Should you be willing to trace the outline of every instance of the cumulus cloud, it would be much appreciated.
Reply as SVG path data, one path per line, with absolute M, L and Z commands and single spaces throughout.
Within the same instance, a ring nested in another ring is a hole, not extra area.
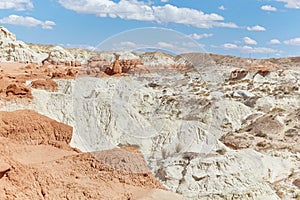
M 300 37 L 296 38 L 295 38 L 288 40 L 284 41 L 285 44 L 288 45 L 300 46 Z
M 270 5 L 265 5 L 261 6 L 261 9 L 267 11 L 277 11 L 277 8 L 274 7 Z
M 277 39 L 271 39 L 269 42 L 269 44 L 281 44 L 281 42 Z
M 249 31 L 266 31 L 265 27 L 264 27 L 258 25 L 254 26 L 245 28 Z
M 4 24 L 8 24 L 12 25 L 30 27 L 35 27 L 40 26 L 44 29 L 51 29 L 56 25 L 55 22 L 51 21 L 43 21 L 36 19 L 35 18 L 26 16 L 27 17 L 15 15 L 10 15 L 7 17 L 3 17 L 5 18 L 0 19 L 0 23 Z
M 194 33 L 187 36 L 195 40 L 199 40 L 203 38 L 213 37 L 212 36 L 214 35 L 212 34 L 206 34 L 208 33 L 200 34 Z
M 274 49 L 270 48 L 260 47 L 242 46 L 239 46 L 235 44 L 227 43 L 225 44 L 223 44 L 222 47 L 223 48 L 226 50 L 235 50 L 239 51 L 243 53 L 261 53 L 259 54 L 268 53 L 277 53 L 278 51 Z
M 256 41 L 248 37 L 244 37 L 243 39 L 246 44 L 251 45 L 255 45 L 258 43 Z
M 79 1 L 67 0 L 59 0 L 60 4 L 67 9 L 80 13 L 90 14 L 94 14 L 100 17 L 106 17 L 119 18 L 129 20 L 152 21 L 159 23 L 173 23 L 189 25 L 201 28 L 223 27 L 234 28 L 238 28 L 237 24 L 224 22 L 224 18 L 217 14 L 213 13 L 207 14 L 199 10 L 188 8 L 183 8 L 168 4 L 161 6 L 156 6 L 147 4 L 143 1 L 133 0 L 120 0 L 119 2 L 115 2 L 111 0 L 83 0 Z
M 1 0 L 0 3 L 0 10 L 3 9 L 14 9 L 20 11 L 31 9 L 33 9 L 34 6 L 33 5 L 31 1 L 29 0 Z
M 277 0 L 278 2 L 282 2 L 286 3 L 285 6 L 287 8 L 289 8 L 300 9 L 300 1 L 298 0 Z

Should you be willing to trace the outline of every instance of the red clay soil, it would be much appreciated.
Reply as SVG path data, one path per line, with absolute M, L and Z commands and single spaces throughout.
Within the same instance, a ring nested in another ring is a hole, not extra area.
M 4 100 L 27 99 L 32 99 L 31 88 L 41 89 L 53 92 L 57 89 L 58 85 L 52 80 L 57 78 L 62 79 L 68 79 L 77 77 L 78 70 L 76 67 L 72 67 L 60 65 L 61 66 L 47 64 L 40 66 L 35 64 L 13 63 L 0 63 L 0 99 Z
M 25 111 L 5 112 L 0 112 L 0 199 L 6 200 L 55 199 L 81 199 L 106 200 L 110 199 L 114 200 L 125 200 L 142 199 L 146 200 L 163 199 L 183 199 L 177 195 L 163 189 L 163 187 L 154 177 L 148 169 L 143 157 L 137 150 L 128 147 L 120 149 L 116 149 L 91 153 L 82 153 L 70 147 L 64 148 L 70 140 L 71 132 L 71 127 L 55 121 L 32 111 L 24 110 Z
M 138 173 L 127 172 L 125 171 L 120 172 L 110 168 L 110 166 L 102 163 L 91 154 L 85 153 L 78 153 L 70 151 L 61 150 L 54 147 L 45 148 L 44 146 L 36 145 L 21 145 L 10 140 L 1 138 L 0 147 L 0 159 L 4 166 L 4 174 L 0 179 L 0 199 L 23 199 L 21 200 L 37 199 L 104 199 L 102 200 L 111 199 L 132 200 L 144 193 L 148 193 L 156 190 L 161 191 L 162 186 L 155 179 L 150 172 Z M 177 195 L 171 193 L 165 192 L 170 198 L 179 199 Z M 98 154 L 110 154 L 109 150 L 104 152 L 98 152 Z M 113 150 L 121 152 L 124 150 Z M 40 149 L 46 149 L 44 152 Z M 127 163 L 128 166 L 133 163 Z M 138 161 L 143 163 L 143 160 Z
M 8 112 L 0 111 L 0 136 L 9 138 L 17 141 L 21 143 L 32 144 L 54 144 L 67 147 L 71 140 L 72 136 L 72 127 L 58 122 L 47 117 L 39 114 L 34 111 L 28 110 L 20 110 L 22 111 Z

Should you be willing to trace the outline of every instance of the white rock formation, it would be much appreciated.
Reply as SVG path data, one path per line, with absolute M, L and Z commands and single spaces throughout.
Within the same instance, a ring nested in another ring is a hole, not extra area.
M 114 62 L 116 57 L 115 55 L 119 55 L 119 60 L 139 60 L 140 58 L 139 56 L 131 52 L 127 51 L 120 51 L 116 52 L 108 51 L 103 51 L 98 53 L 98 55 L 101 57 L 99 58 L 105 59 L 105 60 L 110 62 Z
M 145 53 L 140 55 L 141 60 L 144 65 L 149 66 L 166 66 L 173 65 L 177 64 L 174 57 L 170 55 L 164 53 L 158 52 L 148 52 L 150 53 Z
M 189 199 L 262 199 L 260 200 L 266 199 L 275 200 L 280 199 L 266 180 L 272 182 L 278 181 L 283 177 L 288 176 L 287 171 L 291 167 L 287 161 L 286 163 L 283 159 L 275 158 L 258 153 L 253 150 L 247 149 L 249 150 L 235 151 L 229 151 L 222 155 L 213 154 L 209 155 L 206 155 L 187 153 L 182 154 L 177 157 L 169 157 L 161 163 L 161 168 L 157 171 L 157 175 L 164 184 L 173 191 L 183 194 Z
M 34 50 L 30 49 L 24 42 L 16 40 L 16 36 L 5 28 L 1 26 L 0 27 L 0 61 L 3 62 L 39 62 L 44 58 L 43 55 L 41 55 L 37 54 Z
M 80 62 L 82 64 L 87 64 L 88 60 L 92 57 L 92 54 L 85 53 L 81 52 L 73 52 L 75 53 L 70 52 L 73 56 L 75 60 L 76 61 Z
M 59 46 L 56 46 L 52 48 L 51 47 L 48 58 L 46 60 L 51 63 L 70 63 L 75 60 L 74 56 L 69 52 L 67 51 L 63 48 Z

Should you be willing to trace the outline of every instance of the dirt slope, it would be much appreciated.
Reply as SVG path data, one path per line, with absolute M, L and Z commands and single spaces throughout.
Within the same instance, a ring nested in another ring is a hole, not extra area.
M 70 139 L 71 127 L 57 122 L 32 111 L 24 110 L 23 111 L 7 112 L 0 112 L 0 199 L 9 200 L 18 199 L 22 200 L 37 199 L 118 199 L 165 199 L 168 197 L 172 199 L 182 199 L 178 196 L 165 190 L 149 171 L 142 155 L 134 149 L 130 148 L 116 149 L 92 153 L 83 153 L 66 146 Z

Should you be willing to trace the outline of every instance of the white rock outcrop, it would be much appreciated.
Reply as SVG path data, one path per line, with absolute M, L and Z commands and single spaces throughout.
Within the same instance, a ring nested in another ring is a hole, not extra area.
M 30 48 L 29 49 L 28 45 L 21 41 L 16 40 L 16 36 L 12 33 L 2 26 L 0 26 L 0 61 L 3 62 L 35 62 L 33 63 L 39 62 L 43 59 L 43 55 L 40 55 Z
M 138 60 L 141 58 L 138 55 L 129 51 L 120 51 L 116 52 L 108 51 L 100 51 L 102 52 L 98 52 L 98 56 L 103 59 L 104 59 L 109 62 L 114 62 L 116 58 L 116 55 L 119 55 L 119 60 Z
M 56 46 L 52 48 L 51 47 L 48 58 L 46 60 L 51 63 L 58 63 L 56 64 L 63 63 L 70 63 L 75 61 L 75 59 L 73 55 L 69 52 L 67 51 L 63 48 L 59 46 Z
M 157 175 L 164 184 L 173 191 L 183 194 L 189 199 L 247 199 L 258 199 L 262 200 L 265 199 L 276 200 L 280 199 L 266 180 L 272 182 L 277 181 L 284 177 L 288 176 L 287 171 L 291 166 L 286 162 L 283 159 L 275 158 L 258 153 L 250 149 L 239 151 L 227 151 L 224 155 L 212 154 L 203 154 L 205 155 L 188 153 L 180 154 L 176 157 L 170 157 L 163 161 L 161 168 L 157 171 Z
M 149 66 L 166 66 L 173 65 L 177 64 L 174 57 L 170 55 L 164 53 L 158 52 L 148 52 L 150 53 L 145 53 L 140 55 L 141 60 L 144 65 Z

